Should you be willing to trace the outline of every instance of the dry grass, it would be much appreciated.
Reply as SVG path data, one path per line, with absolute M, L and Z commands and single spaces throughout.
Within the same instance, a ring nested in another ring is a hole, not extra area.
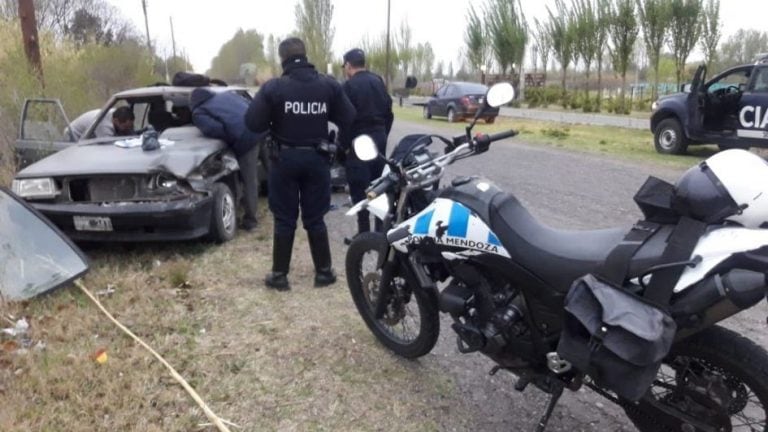
M 321 290 L 310 287 L 313 272 L 304 235 L 298 235 L 292 274 L 293 291 L 285 294 L 266 290 L 261 282 L 270 262 L 269 222 L 254 233 L 240 236 L 224 246 L 192 244 L 95 247 L 86 251 L 93 257 L 93 267 L 84 284 L 96 292 L 112 287 L 116 292 L 100 297 L 109 310 L 169 360 L 219 415 L 242 426 L 242 430 L 342 430 L 442 430 L 447 423 L 460 430 L 467 417 L 452 398 L 453 386 L 427 359 L 417 363 L 397 359 L 375 343 L 356 312 L 341 277 L 336 287 Z M 19 351 L 7 343 L 0 352 L 0 431 L 179 431 L 214 430 L 198 425 L 208 420 L 160 365 L 114 327 L 74 288 L 67 288 L 27 303 L 3 306 L 2 316 L 27 317 L 31 325 L 30 337 L 47 345 L 41 350 Z M 105 364 L 97 364 L 91 355 L 103 347 L 110 357 Z M 344 260 L 336 256 L 337 269 Z
M 12 133 L 12 125 L 8 122 L 0 118 L 0 186 L 10 186 L 11 181 L 16 171 L 15 162 L 13 154 L 13 137 L 16 135 Z

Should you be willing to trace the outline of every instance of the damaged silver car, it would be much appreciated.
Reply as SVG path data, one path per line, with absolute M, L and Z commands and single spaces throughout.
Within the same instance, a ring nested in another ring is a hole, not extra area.
M 38 107 L 25 106 L 17 153 L 24 163 L 53 151 L 54 153 L 20 170 L 13 183 L 13 191 L 40 211 L 71 238 L 78 241 L 155 241 L 184 240 L 206 237 L 217 242 L 224 242 L 233 238 L 236 232 L 238 203 L 242 195 L 242 183 L 236 158 L 225 142 L 204 136 L 191 122 L 188 97 L 194 88 L 159 86 L 130 90 L 116 94 L 102 109 L 98 118 L 78 142 L 66 141 L 66 128 L 51 125 L 51 107 L 61 108 L 60 104 L 37 100 Z M 135 136 L 96 137 L 94 132 L 97 126 L 112 110 L 127 105 L 135 114 Z M 143 150 L 139 132 L 150 126 L 157 131 L 160 148 L 152 151 Z M 211 87 L 213 91 L 233 91 L 250 98 L 245 88 Z M 268 168 L 267 159 L 262 150 L 260 177 L 266 178 Z M 61 140 L 55 140 L 56 133 L 61 134 Z

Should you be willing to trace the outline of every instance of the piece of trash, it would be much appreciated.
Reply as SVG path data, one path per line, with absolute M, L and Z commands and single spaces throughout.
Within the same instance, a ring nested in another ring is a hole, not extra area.
M 40 341 L 39 341 L 33 346 L 34 350 L 39 351 L 45 350 L 45 349 L 47 346 L 44 342 Z
M 161 266 L 162 264 L 163 263 L 159 260 L 155 260 L 153 263 L 153 267 L 157 268 Z
M 2 343 L 1 348 L 2 346 L 2 351 L 9 353 L 13 352 L 19 349 L 19 344 L 13 340 L 9 340 Z
M 106 349 L 103 348 L 98 350 L 90 356 L 96 362 L 100 364 L 104 364 L 108 361 L 108 357 Z
M 98 296 L 109 296 L 116 292 L 116 289 L 114 285 L 110 284 L 109 284 L 105 290 L 103 290 L 96 292 L 97 297 Z
M 13 328 L 3 328 L 2 332 L 9 335 L 13 337 L 26 334 L 29 328 L 29 325 L 25 318 L 20 318 L 15 324 Z

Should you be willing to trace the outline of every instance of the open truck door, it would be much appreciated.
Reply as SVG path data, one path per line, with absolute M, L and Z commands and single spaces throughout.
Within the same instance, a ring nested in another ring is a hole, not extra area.
M 21 114 L 19 134 L 15 146 L 18 169 L 23 168 L 51 154 L 73 145 L 75 140 L 69 129 L 70 122 L 59 99 L 26 99 Z
M 689 114 L 688 123 L 685 127 L 688 136 L 692 138 L 698 137 L 702 135 L 704 131 L 703 124 L 703 117 L 706 100 L 706 95 L 704 85 L 704 81 L 706 77 L 706 65 L 700 65 L 697 69 L 689 88 L 689 92 L 687 100 L 687 110 Z

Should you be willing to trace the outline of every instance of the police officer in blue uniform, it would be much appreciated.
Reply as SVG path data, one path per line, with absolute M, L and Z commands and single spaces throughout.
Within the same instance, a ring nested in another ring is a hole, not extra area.
M 393 123 L 392 100 L 381 77 L 367 70 L 365 62 L 365 53 L 360 49 L 356 48 L 349 51 L 343 57 L 345 73 L 347 80 L 342 87 L 356 109 L 357 114 L 349 133 L 342 135 L 342 147 L 351 148 L 351 140 L 358 136 L 365 134 L 370 136 L 376 144 L 380 154 L 386 155 L 387 138 Z M 381 176 L 385 164 L 382 159 L 365 162 L 356 158 L 352 150 L 347 157 L 346 172 L 352 201 L 356 203 L 365 198 L 365 190 L 371 181 Z M 370 231 L 370 218 L 367 211 L 360 211 L 358 215 L 358 233 Z
M 247 128 L 257 133 L 269 131 L 272 137 L 273 161 L 268 183 L 270 208 L 274 217 L 273 270 L 265 279 L 266 286 L 279 290 L 290 290 L 288 277 L 295 232 L 300 209 L 304 228 L 307 232 L 311 253 L 315 268 L 315 287 L 322 287 L 335 283 L 336 277 L 332 267 L 330 248 L 324 216 L 329 210 L 331 197 L 330 172 L 332 150 L 328 148 L 328 121 L 335 123 L 342 132 L 350 127 L 355 115 L 355 109 L 336 81 L 318 73 L 313 65 L 308 62 L 304 43 L 299 38 L 288 38 L 279 44 L 278 53 L 282 62 L 283 75 L 265 83 L 254 98 L 245 116 Z

